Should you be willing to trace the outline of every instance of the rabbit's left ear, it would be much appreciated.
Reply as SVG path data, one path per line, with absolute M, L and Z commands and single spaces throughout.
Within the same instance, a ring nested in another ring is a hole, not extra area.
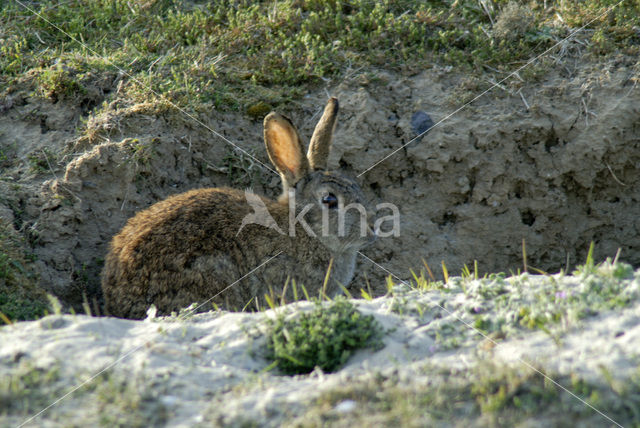
M 316 170 L 325 170 L 327 167 L 327 160 L 330 152 L 333 134 L 334 133 L 339 106 L 337 98 L 333 97 L 327 102 L 322 116 L 315 128 L 310 143 L 307 155 L 311 169 Z
M 309 164 L 304 152 L 297 130 L 288 118 L 275 112 L 272 112 L 264 118 L 264 138 L 268 154 L 271 161 L 282 177 L 284 190 L 294 186 L 297 182 L 309 172 Z

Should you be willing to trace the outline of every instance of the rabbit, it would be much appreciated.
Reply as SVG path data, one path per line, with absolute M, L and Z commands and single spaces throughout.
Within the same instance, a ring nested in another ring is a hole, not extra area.
M 155 305 L 158 315 L 166 315 L 195 303 L 208 303 L 201 310 L 211 309 L 211 300 L 219 309 L 242 310 L 250 304 L 249 308 L 271 293 L 281 296 L 287 287 L 286 298 L 292 295 L 292 281 L 296 281 L 299 298 L 303 295 L 300 285 L 304 286 L 309 296 L 317 296 L 323 290 L 328 297 L 340 294 L 343 286 L 347 286 L 354 277 L 357 251 L 375 240 L 374 215 L 370 203 L 357 183 L 344 175 L 326 169 L 339 107 L 337 98 L 330 98 L 316 126 L 306 156 L 301 138 L 290 119 L 273 111 L 264 118 L 264 138 L 268 156 L 281 178 L 283 193 L 276 201 L 233 188 L 203 188 L 172 196 L 136 214 L 112 240 L 102 273 L 102 287 L 107 315 L 133 319 L 144 319 L 151 304 Z M 345 209 L 350 204 L 359 204 L 357 209 Z

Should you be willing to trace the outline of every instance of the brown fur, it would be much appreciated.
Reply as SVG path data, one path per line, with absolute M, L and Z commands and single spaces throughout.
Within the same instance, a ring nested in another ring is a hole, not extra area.
M 355 235 L 356 218 L 352 215 L 347 218 L 348 229 L 346 237 L 312 237 L 298 223 L 295 236 L 289 236 L 289 201 L 286 193 L 278 202 L 259 197 L 284 234 L 262 225 L 249 223 L 241 228 L 244 217 L 254 212 L 243 191 L 227 188 L 197 189 L 168 198 L 139 213 L 128 221 L 120 233 L 113 238 L 103 271 L 102 286 L 108 314 L 128 318 L 143 318 L 149 306 L 154 303 L 160 314 L 167 314 L 194 303 L 212 302 L 224 308 L 239 310 L 255 298 L 264 304 L 263 296 L 273 291 L 277 297 L 281 294 L 288 277 L 305 286 L 310 295 L 317 295 L 322 286 L 330 259 L 335 259 L 326 294 L 337 294 L 340 284 L 347 285 L 353 275 L 356 251 L 370 241 L 371 237 L 363 238 Z M 335 173 L 323 171 L 311 171 L 295 127 L 283 116 L 272 113 L 265 119 L 265 138 L 270 157 L 283 178 L 283 189 L 294 188 L 297 205 L 312 204 L 306 219 L 314 231 L 319 231 L 322 211 L 318 196 L 329 191 L 340 197 L 346 204 L 353 202 L 366 203 L 357 184 Z M 254 271 L 250 272 L 277 254 L 275 258 Z M 292 294 L 290 286 L 286 296 L 291 299 Z M 319 150 L 328 153 L 329 147 Z

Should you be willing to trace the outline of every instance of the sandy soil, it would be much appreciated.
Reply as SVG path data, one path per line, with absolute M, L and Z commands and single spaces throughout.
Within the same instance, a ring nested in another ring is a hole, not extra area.
M 479 304 L 457 287 L 447 291 L 418 292 L 399 287 L 394 295 L 367 301 L 353 300 L 361 312 L 373 315 L 384 331 L 384 348 L 377 350 L 365 349 L 354 355 L 343 368 L 332 374 L 317 371 L 305 376 L 282 376 L 273 371 L 264 371 L 270 364 L 263 357 L 265 318 L 274 316 L 274 310 L 263 313 L 205 313 L 182 319 L 172 317 L 134 321 L 78 315 L 49 316 L 43 319 L 0 328 L 0 375 L 5 376 L 26 365 L 47 371 L 54 367 L 59 374 L 57 392 L 48 396 L 28 414 L 8 414 L 0 424 L 17 425 L 85 381 L 90 385 L 106 381 L 91 378 L 103 370 L 114 378 L 136 380 L 136 394 L 145 393 L 145 401 L 130 411 L 143 413 L 144 426 L 152 426 L 153 416 L 161 414 L 166 426 L 204 426 L 249 423 L 265 426 L 296 425 L 312 412 L 318 397 L 346 386 L 378 378 L 395 378 L 404 386 L 428 385 L 436 390 L 434 373 L 444 369 L 448 373 L 469 371 L 489 361 L 497 367 L 513 366 L 528 370 L 532 367 L 555 376 L 570 374 L 597 383 L 624 381 L 636 373 L 640 358 L 637 345 L 640 341 L 640 298 L 625 308 L 602 312 L 576 323 L 555 326 L 549 333 L 518 328 L 503 338 L 489 338 L 466 326 L 473 321 L 468 306 Z M 79 388 L 25 426 L 51 426 L 90 425 L 104 420 L 105 414 L 123 412 L 100 403 L 103 398 L 93 390 Z M 524 276 L 508 278 L 505 284 L 512 291 L 523 284 L 535 293 L 551 281 L 563 290 L 576 290 L 580 285 L 575 276 Z M 348 400 L 323 411 L 339 419 L 357 410 L 357 403 Z M 454 325 L 460 339 L 458 347 L 448 346 L 444 327 L 445 323 Z M 625 283 L 625 291 L 640 293 L 640 270 Z M 311 309 L 312 303 L 302 302 L 275 310 L 293 313 Z M 595 412 L 585 425 L 608 426 L 611 422 Z M 469 280 L 467 287 L 486 286 L 487 281 Z M 426 310 L 420 314 L 411 310 L 421 304 Z M 534 417 L 527 426 L 537 426 L 542 421 Z M 117 394 L 130 398 L 118 389 Z M 602 378 L 605 371 L 611 378 Z M 564 384 L 571 391 L 575 386 Z M 576 406 L 584 405 L 576 399 Z

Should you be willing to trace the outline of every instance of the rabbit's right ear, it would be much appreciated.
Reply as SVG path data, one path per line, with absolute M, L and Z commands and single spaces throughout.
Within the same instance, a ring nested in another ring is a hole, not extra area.
M 268 155 L 272 163 L 276 167 L 282 178 L 285 193 L 289 187 L 293 187 L 298 181 L 308 173 L 310 169 L 308 161 L 303 149 L 302 143 L 296 129 L 289 119 L 273 111 L 264 118 L 264 138 Z
M 323 170 L 327 168 L 327 162 L 331 146 L 333 134 L 336 126 L 336 122 L 339 106 L 337 98 L 333 97 L 328 100 L 322 116 L 315 128 L 309 146 L 307 157 L 309 161 L 311 169 L 316 170 Z

